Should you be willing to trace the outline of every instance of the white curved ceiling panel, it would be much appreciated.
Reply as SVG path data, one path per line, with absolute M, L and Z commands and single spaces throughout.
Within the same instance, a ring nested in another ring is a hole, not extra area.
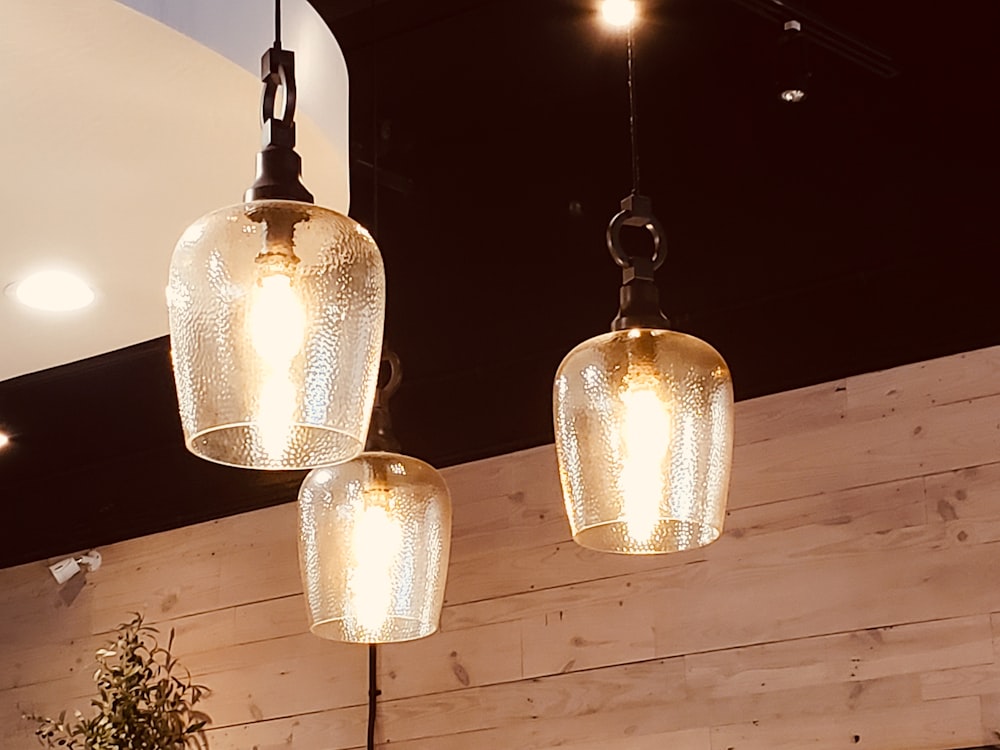
M 41 312 L 24 307 L 9 293 L 0 294 L 0 380 L 84 358 L 167 334 L 164 288 L 172 246 L 187 225 L 205 212 L 240 201 L 244 190 L 253 181 L 255 155 L 259 147 L 259 56 L 272 40 L 270 3 L 251 0 L 132 2 L 142 13 L 112 0 L 12 0 L 5 5 L 0 44 L 5 59 L 17 62 L 0 68 L 0 92 L 9 112 L 0 126 L 0 159 L 7 177 L 0 181 L 0 217 L 5 229 L 0 251 L 0 288 L 6 288 L 38 269 L 63 268 L 76 272 L 97 291 L 94 305 L 72 313 Z M 348 204 L 346 69 L 335 41 L 306 3 L 286 0 L 284 46 L 296 49 L 300 87 L 298 131 L 305 183 L 322 204 L 345 212 Z M 164 22 L 154 19 L 159 5 Z M 202 42 L 218 44 L 218 53 Z

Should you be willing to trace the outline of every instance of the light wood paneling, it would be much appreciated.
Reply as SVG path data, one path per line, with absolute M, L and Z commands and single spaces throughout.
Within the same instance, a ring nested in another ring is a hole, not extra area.
M 380 648 L 379 742 L 401 750 L 491 748 L 597 750 L 787 750 L 865 747 L 877 750 L 942 750 L 1000 741 L 1000 587 L 993 581 L 1000 564 L 1000 347 L 738 403 L 733 485 L 725 535 L 706 549 L 671 556 L 632 558 L 585 551 L 570 540 L 551 445 L 447 469 L 455 505 L 453 550 L 442 630 L 428 639 Z M 354 750 L 363 746 L 366 696 L 366 647 L 324 642 L 308 634 L 298 572 L 293 503 L 105 547 L 102 570 L 59 590 L 41 562 L 0 571 L 0 748 L 24 748 L 35 743 L 21 713 L 87 706 L 94 648 L 135 609 L 163 630 L 177 629 L 176 650 L 198 679 L 215 690 L 206 707 L 214 719 L 212 750 Z

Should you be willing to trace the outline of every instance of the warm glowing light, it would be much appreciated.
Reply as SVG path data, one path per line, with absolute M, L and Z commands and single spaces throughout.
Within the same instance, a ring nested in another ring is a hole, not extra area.
M 65 271 L 52 270 L 35 273 L 18 283 L 15 290 L 15 296 L 22 304 L 37 309 L 49 311 L 70 311 L 89 306 L 95 299 L 95 293 L 86 283 L 76 276 Z
M 0 450 L 8 445 L 10 441 L 8 436 L 4 433 L 0 433 Z
M 798 89 L 786 89 L 781 94 L 781 99 L 786 102 L 793 103 L 797 103 L 802 101 L 806 95 L 805 91 Z
M 388 492 L 369 491 L 358 509 L 354 524 L 352 539 L 352 563 L 347 581 L 348 597 L 354 618 L 359 628 L 370 635 L 370 640 L 375 640 L 386 624 L 392 614 L 393 590 L 392 568 L 398 557 L 403 539 L 402 530 L 390 512 Z
M 636 2 L 633 0 L 603 0 L 601 7 L 601 13 L 605 23 L 616 28 L 627 28 L 631 26 L 635 23 L 638 14 Z
M 732 386 L 727 367 L 718 352 L 700 340 L 674 331 L 636 328 L 600 335 L 578 345 L 559 365 L 553 391 L 555 439 L 560 479 L 574 541 L 591 549 L 627 554 L 660 554 L 700 548 L 718 538 L 724 521 L 732 445 Z
M 451 505 L 447 487 L 441 475 L 428 465 L 410 457 L 384 452 L 365 452 L 352 460 L 314 470 L 306 477 L 299 494 L 299 557 L 311 632 L 322 638 L 353 643 L 384 643 L 405 641 L 428 636 L 437 630 L 443 601 L 450 543 Z
M 292 437 L 292 426 L 298 401 L 298 392 L 289 375 L 293 359 L 300 353 L 304 342 L 306 319 L 305 312 L 290 277 L 284 273 L 273 272 L 260 278 L 252 294 L 247 315 L 251 341 L 265 375 L 261 383 L 258 428 L 258 438 L 265 453 L 271 460 L 280 460 Z
M 659 383 L 652 372 L 629 373 L 621 399 L 623 409 L 622 424 L 622 443 L 623 447 L 622 470 L 620 477 L 624 518 L 628 536 L 640 545 L 649 541 L 660 519 L 660 504 L 665 494 L 663 466 L 666 459 L 662 450 L 672 429 L 672 415 L 668 404 L 663 401 L 658 392 Z
M 255 350 L 273 370 L 286 369 L 289 362 L 301 350 L 304 339 L 305 313 L 289 275 L 278 272 L 274 272 L 261 277 L 252 295 L 248 317 L 250 335 Z
M 260 403 L 258 415 L 258 439 L 263 450 L 270 460 L 280 460 L 288 447 L 293 433 L 293 421 L 297 405 L 297 391 L 294 384 L 286 373 L 274 371 L 263 380 L 260 390 Z

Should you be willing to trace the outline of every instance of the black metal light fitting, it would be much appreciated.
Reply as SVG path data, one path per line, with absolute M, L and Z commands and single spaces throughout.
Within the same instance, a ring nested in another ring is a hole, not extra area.
M 301 158 L 295 150 L 296 134 L 294 118 L 297 95 L 295 72 L 294 52 L 282 48 L 280 40 L 280 3 L 277 3 L 276 39 L 272 47 L 263 54 L 261 61 L 261 80 L 264 85 L 261 102 L 262 150 L 257 154 L 257 177 L 243 197 L 246 202 L 258 200 L 290 200 L 313 204 L 314 198 L 301 182 Z M 280 101 L 280 111 L 275 110 Z

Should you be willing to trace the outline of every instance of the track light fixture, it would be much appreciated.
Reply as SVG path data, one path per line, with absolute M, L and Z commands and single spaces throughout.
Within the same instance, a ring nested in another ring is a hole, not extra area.
M 802 24 L 797 20 L 790 20 L 784 23 L 782 34 L 779 40 L 778 63 L 778 87 L 780 99 L 785 102 L 793 104 L 802 102 L 808 94 L 811 75 L 807 53 L 808 40 L 802 35 Z

